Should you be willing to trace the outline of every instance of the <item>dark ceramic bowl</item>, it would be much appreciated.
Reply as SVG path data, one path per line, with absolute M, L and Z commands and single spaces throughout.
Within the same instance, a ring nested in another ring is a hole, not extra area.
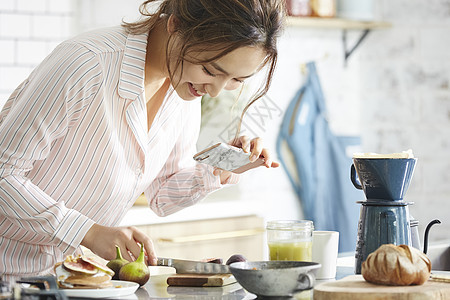
M 258 296 L 282 297 L 291 296 L 296 293 L 313 288 L 315 280 L 315 274 L 321 266 L 319 263 L 312 262 L 292 261 L 257 261 L 255 262 L 238 262 L 230 264 L 230 270 L 238 282 L 245 290 Z

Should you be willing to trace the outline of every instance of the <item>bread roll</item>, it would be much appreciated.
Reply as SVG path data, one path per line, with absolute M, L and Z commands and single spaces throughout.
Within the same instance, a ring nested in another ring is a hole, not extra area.
M 376 251 L 372 252 L 362 264 L 362 275 L 366 281 L 373 283 L 385 285 L 420 285 L 424 283 L 429 279 L 431 271 L 431 263 L 429 259 L 426 255 L 415 248 L 404 245 L 396 246 L 392 244 L 386 244 L 379 247 Z

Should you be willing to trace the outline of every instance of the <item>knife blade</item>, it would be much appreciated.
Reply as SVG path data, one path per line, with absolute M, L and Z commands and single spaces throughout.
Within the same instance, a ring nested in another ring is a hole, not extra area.
M 228 265 L 195 261 L 177 259 L 169 258 L 162 258 L 158 257 L 157 260 L 157 266 L 165 266 L 172 267 L 176 269 L 176 273 L 185 274 L 191 273 L 200 274 L 226 274 L 231 273 Z
M 434 281 L 445 282 L 450 283 L 450 275 L 444 274 L 443 274 L 438 271 L 438 273 L 432 271 L 430 277 L 430 279 Z

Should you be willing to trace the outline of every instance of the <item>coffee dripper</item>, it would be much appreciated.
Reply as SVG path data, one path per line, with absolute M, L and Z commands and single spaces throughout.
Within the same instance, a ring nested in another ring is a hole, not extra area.
M 408 188 L 413 175 L 417 159 L 415 158 L 353 158 L 353 164 L 351 167 L 351 180 L 355 187 L 364 191 L 366 197 L 366 201 L 357 201 L 361 206 L 355 257 L 355 273 L 360 275 L 362 262 L 366 260 L 367 256 L 383 244 L 393 244 L 398 245 L 403 244 L 412 246 L 410 223 L 409 206 L 413 203 L 403 201 L 404 196 Z

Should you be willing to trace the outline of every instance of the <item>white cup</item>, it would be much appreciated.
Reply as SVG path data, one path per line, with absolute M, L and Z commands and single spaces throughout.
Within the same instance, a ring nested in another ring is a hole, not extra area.
M 331 279 L 335 278 L 336 274 L 336 267 L 338 252 L 339 236 L 339 232 L 335 231 L 313 231 L 312 257 L 312 261 L 320 263 L 322 266 L 318 271 L 316 275 L 316 279 Z

